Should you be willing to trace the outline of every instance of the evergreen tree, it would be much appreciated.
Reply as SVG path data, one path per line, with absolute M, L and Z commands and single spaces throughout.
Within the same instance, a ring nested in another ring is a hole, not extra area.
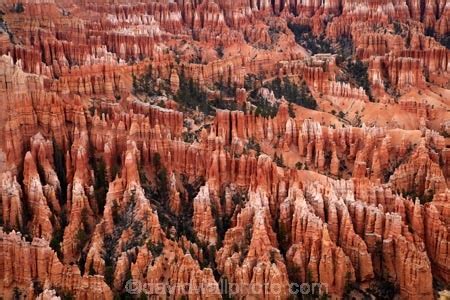
M 59 198 L 63 206 L 66 203 L 67 197 L 67 183 L 66 179 L 65 160 L 64 154 L 62 150 L 58 145 L 55 139 L 53 139 L 53 143 L 55 171 L 57 175 L 60 182 L 60 185 L 61 189 L 59 192 Z
M 207 94 L 202 89 L 192 78 L 187 79 L 183 69 L 180 75 L 180 87 L 177 94 L 175 96 L 175 100 L 186 108 L 191 109 L 197 109 L 205 114 L 209 114 L 213 111 L 208 100 Z
M 97 160 L 94 159 L 94 172 L 95 180 L 94 191 L 96 199 L 100 212 L 104 212 L 103 211 L 106 201 L 106 196 L 109 188 L 109 184 L 107 178 L 106 168 L 105 163 L 103 157 L 102 157 Z

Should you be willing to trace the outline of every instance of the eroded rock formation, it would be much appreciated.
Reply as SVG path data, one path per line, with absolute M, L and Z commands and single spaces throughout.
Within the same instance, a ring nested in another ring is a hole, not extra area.
M 313 291 L 315 297 L 339 298 L 350 295 L 378 297 L 383 287 L 404 299 L 432 299 L 450 280 L 449 224 L 450 208 L 448 183 L 450 172 L 448 89 L 449 85 L 449 11 L 445 1 L 344 1 L 191 1 L 29 0 L 21 2 L 5 0 L 0 7 L 0 171 L 0 297 L 103 299 L 124 296 L 130 278 L 158 291 L 137 291 L 169 298 L 216 299 L 233 292 L 236 298 L 289 299 L 292 282 L 322 285 Z M 237 285 L 237 291 L 224 290 L 223 283 Z

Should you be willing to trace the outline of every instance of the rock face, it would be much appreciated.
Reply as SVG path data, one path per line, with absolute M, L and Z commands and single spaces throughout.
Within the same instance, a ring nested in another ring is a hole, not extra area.
M 66 266 L 61 263 L 56 254 L 49 246 L 47 241 L 37 238 L 33 239 L 31 243 L 24 240 L 20 233 L 12 232 L 8 234 L 1 230 L 0 235 L 0 248 L 2 260 L 0 264 L 1 272 L 1 284 L 0 289 L 4 297 L 12 298 L 14 296 L 13 287 L 19 287 L 20 291 L 24 291 L 23 296 L 30 297 L 34 297 L 38 296 L 32 282 L 37 282 L 43 286 L 45 285 L 72 291 L 77 298 L 96 299 L 112 299 L 112 294 L 111 290 L 103 280 L 103 276 L 81 276 L 80 271 L 77 266 Z
M 32 218 L 30 226 L 30 230 L 33 236 L 46 238 L 47 240 L 51 239 L 53 231 L 53 227 L 50 221 L 50 218 L 52 214 L 47 204 L 47 200 L 44 194 L 43 189 L 34 159 L 31 153 L 27 152 L 24 162 L 24 184 L 27 201 L 27 207 L 30 207 Z
M 206 242 L 209 244 L 216 244 L 217 240 L 217 235 L 214 221 L 212 211 L 212 204 L 209 198 L 209 188 L 206 184 L 206 186 L 202 187 L 194 200 L 193 227 L 196 232 L 198 239 L 202 242 Z
M 228 298 L 289 299 L 294 284 L 310 283 L 312 298 L 331 297 L 433 299 L 440 288 L 450 284 L 450 220 L 449 81 L 449 10 L 445 1 L 325 1 L 269 0 L 235 1 L 44 0 L 4 1 L 0 4 L 0 164 L 0 298 L 75 299 L 129 298 L 129 279 L 140 283 L 134 297 L 213 299 Z

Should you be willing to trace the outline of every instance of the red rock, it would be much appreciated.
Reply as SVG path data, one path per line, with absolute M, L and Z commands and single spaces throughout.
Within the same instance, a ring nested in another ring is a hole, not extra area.
M 162 297 L 212 299 L 221 298 L 216 275 L 226 277 L 230 283 L 264 285 L 267 289 L 258 291 L 242 290 L 237 296 L 269 299 L 288 298 L 288 281 L 304 282 L 311 281 L 327 284 L 330 297 L 344 297 L 348 283 L 357 283 L 365 292 L 380 276 L 399 287 L 400 298 L 431 299 L 434 294 L 432 278 L 449 283 L 448 241 L 450 152 L 446 147 L 448 69 L 449 51 L 437 41 L 448 33 L 450 16 L 445 1 L 299 1 L 295 0 L 183 1 L 24 1 L 24 12 L 14 12 L 15 1 L 7 0 L 1 4 L 3 33 L 0 38 L 0 97 L 3 105 L 0 114 L 0 184 L 1 226 L 6 230 L 26 231 L 33 242 L 25 242 L 18 233 L 0 233 L 0 297 L 11 299 L 16 288 L 27 298 L 53 299 L 63 291 L 81 299 L 113 298 L 130 276 L 145 283 L 170 285 L 189 284 L 191 295 L 181 290 L 164 290 Z M 368 65 L 368 75 L 373 101 L 355 81 L 340 82 L 343 66 L 337 55 L 322 53 L 312 55 L 296 42 L 289 23 L 311 26 L 311 34 L 324 36 L 332 43 L 344 36 L 351 37 L 354 55 Z M 217 83 L 229 83 L 236 94 L 229 100 L 245 111 L 217 110 L 214 116 L 188 110 L 172 99 L 183 84 L 181 78 L 194 80 L 212 99 L 217 93 Z M 254 93 L 247 88 L 254 77 L 256 86 L 266 85 L 270 79 L 287 77 L 296 82 L 305 81 L 319 105 L 315 111 L 292 105 L 265 87 Z M 133 77 L 150 70 L 158 88 L 166 86 L 165 109 L 145 102 L 132 93 Z M 157 199 L 153 157 L 158 152 L 168 173 L 167 199 Z M 256 115 L 253 103 L 255 96 L 279 105 L 277 115 L 271 119 Z M 105 182 L 93 163 L 95 159 L 105 161 Z M 197 140 L 192 143 L 183 142 L 188 123 Z M 39 282 L 43 289 L 38 296 L 31 283 Z M 103 276 L 112 274 L 113 282 L 109 288 Z M 99 184 L 109 188 L 104 200 Z M 48 245 L 61 248 L 57 255 Z M 424 35 L 434 29 L 435 37 Z
M 27 290 L 33 280 L 53 286 L 69 292 L 74 292 L 75 296 L 90 299 L 96 298 L 101 299 L 108 299 L 112 298 L 112 293 L 108 286 L 104 283 L 102 276 L 81 276 L 79 269 L 75 266 L 64 266 L 59 260 L 56 255 L 45 240 L 35 238 L 32 243 L 27 242 L 22 239 L 21 235 L 14 232 L 7 234 L 2 231 L 0 233 L 1 237 L 0 248 L 2 260 L 0 264 L 0 273 L 2 277 L 0 288 L 2 295 L 7 296 L 13 296 L 13 287 L 17 287 L 21 290 Z M 30 296 L 34 296 L 32 291 Z
M 212 208 L 212 203 L 210 199 L 209 190 L 208 184 L 207 186 L 202 187 L 194 200 L 193 228 L 196 232 L 197 236 L 200 241 L 205 243 L 214 245 L 217 241 L 217 234 L 215 224 L 211 210 Z

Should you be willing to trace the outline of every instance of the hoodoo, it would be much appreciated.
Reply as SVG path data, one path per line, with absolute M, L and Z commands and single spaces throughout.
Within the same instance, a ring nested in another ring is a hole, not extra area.
M 405 1 L 395 0 L 359 1 L 234 0 L 1 0 L 0 13 L 0 299 L 278 299 L 434 299 L 447 293 L 450 285 L 450 41 L 450 7 L 446 1 Z

